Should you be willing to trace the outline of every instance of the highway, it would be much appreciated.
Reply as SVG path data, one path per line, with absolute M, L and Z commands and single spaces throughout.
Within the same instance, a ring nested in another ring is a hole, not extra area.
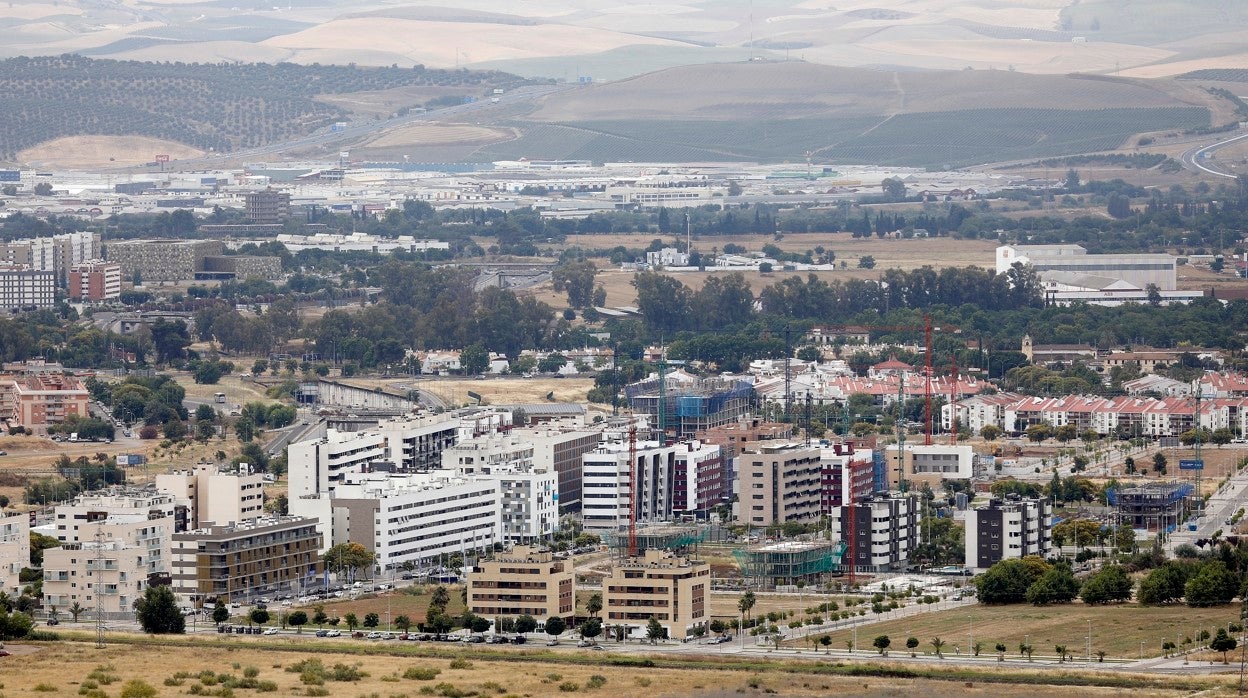
M 359 119 L 347 122 L 339 131 L 327 126 L 300 138 L 193 159 L 177 160 L 176 167 L 181 170 L 220 167 L 225 160 L 256 160 L 278 155 L 292 149 L 342 147 L 352 145 L 367 136 L 417 123 L 457 121 L 465 121 L 478 114 L 530 102 L 554 93 L 576 88 L 576 84 L 542 85 L 530 85 L 514 89 L 493 98 L 483 97 L 472 103 L 456 105 L 429 112 L 411 113 L 404 116 L 385 119 Z
M 1221 171 L 1208 166 L 1201 161 L 1224 147 L 1248 138 L 1248 132 L 1209 145 L 1193 147 L 1183 152 L 1179 159 L 1183 167 L 1193 172 L 1211 174 L 1216 176 L 1234 179 L 1239 175 Z

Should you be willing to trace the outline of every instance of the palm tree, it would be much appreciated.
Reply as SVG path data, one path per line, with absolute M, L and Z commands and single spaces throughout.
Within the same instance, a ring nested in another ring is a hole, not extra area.
M 942 649 L 946 642 L 942 639 L 938 637 L 934 637 L 930 642 L 934 649 L 938 658 L 943 658 Z
M 81 614 L 85 613 L 86 609 L 80 605 L 76 600 L 67 610 L 71 614 L 73 622 L 77 623 Z
M 586 602 L 586 612 L 592 617 L 597 617 L 598 613 L 602 610 L 602 595 L 599 593 L 593 593 Z
M 1059 663 L 1064 662 L 1067 648 L 1065 645 L 1055 645 L 1055 652 L 1059 658 Z
M 738 604 L 738 608 L 740 612 L 748 617 L 752 618 L 751 609 L 756 605 L 756 599 L 754 593 L 751 591 L 747 591 L 741 597 Z

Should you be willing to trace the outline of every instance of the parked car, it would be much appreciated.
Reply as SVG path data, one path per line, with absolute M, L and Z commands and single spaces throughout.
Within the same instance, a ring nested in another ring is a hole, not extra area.
M 335 629 L 328 632 L 327 637 L 341 637 L 342 634 L 341 631 Z
M 367 639 L 380 639 L 382 636 L 381 632 L 373 631 L 367 634 Z
M 505 637 L 500 635 L 496 635 L 491 637 L 489 641 L 492 644 L 508 644 L 509 640 Z
M 328 637 L 329 631 L 324 629 L 318 629 L 315 634 L 316 637 Z
M 6 657 L 11 656 L 11 653 L 5 650 L 1 649 L 0 650 L 0 657 Z
M 481 644 L 486 642 L 486 639 L 482 636 L 469 636 L 466 641 L 466 642 L 474 644 Z
M 280 630 L 277 628 L 268 628 L 262 633 L 265 635 L 271 636 L 280 634 Z

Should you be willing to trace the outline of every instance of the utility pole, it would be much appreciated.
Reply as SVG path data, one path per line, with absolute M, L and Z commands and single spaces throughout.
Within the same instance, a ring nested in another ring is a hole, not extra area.
M 104 536 L 102 525 L 97 525 L 94 538 L 96 546 L 94 580 L 92 585 L 95 600 L 96 640 L 96 648 L 101 649 L 105 648 L 104 635 L 105 629 L 103 615 L 103 587 L 101 583 L 101 574 L 105 563 L 103 546 Z

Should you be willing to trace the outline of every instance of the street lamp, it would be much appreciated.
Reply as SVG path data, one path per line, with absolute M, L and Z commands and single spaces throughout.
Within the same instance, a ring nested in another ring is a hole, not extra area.
M 1087 664 L 1090 665 L 1091 661 L 1091 623 L 1090 619 L 1086 619 L 1088 632 L 1087 633 L 1086 640 Z

